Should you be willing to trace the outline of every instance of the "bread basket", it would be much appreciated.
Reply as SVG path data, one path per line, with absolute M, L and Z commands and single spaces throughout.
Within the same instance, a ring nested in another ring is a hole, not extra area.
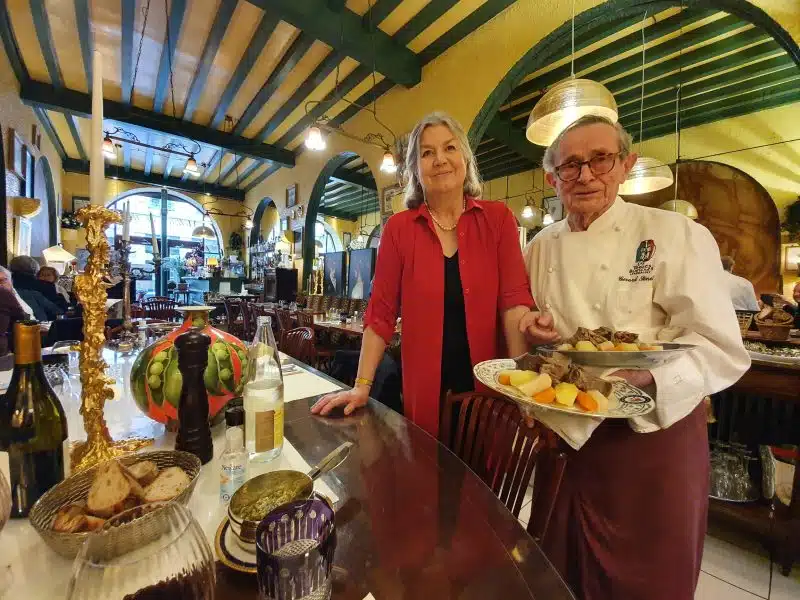
M 74 558 L 90 532 L 72 533 L 55 532 L 52 528 L 53 521 L 60 508 L 66 504 L 85 501 L 99 465 L 74 474 L 48 491 L 38 500 L 29 513 L 30 523 L 49 546 L 60 555 L 69 558 Z M 184 470 L 191 480 L 189 486 L 173 500 L 186 505 L 193 492 L 202 463 L 195 455 L 180 451 L 153 451 L 128 455 L 118 459 L 122 464 L 128 466 L 144 460 L 154 461 L 160 470 L 175 466 Z M 148 529 L 148 521 L 157 521 L 159 511 L 157 507 L 134 521 L 116 527 L 114 545 L 119 548 L 129 547 L 133 549 L 142 545 L 141 534 Z
M 756 318 L 756 323 L 759 331 L 763 339 L 774 341 L 785 341 L 789 339 L 790 332 L 792 328 L 792 323 L 788 322 L 785 324 L 767 324 L 759 322 Z

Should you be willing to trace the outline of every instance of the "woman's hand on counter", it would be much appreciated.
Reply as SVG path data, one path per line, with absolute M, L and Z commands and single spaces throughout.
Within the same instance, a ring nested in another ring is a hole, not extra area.
M 369 398 L 369 386 L 358 385 L 353 389 L 325 395 L 311 407 L 312 414 L 316 414 L 322 416 L 327 416 L 331 411 L 337 407 L 344 406 L 344 415 L 349 415 L 355 410 L 366 405 Z

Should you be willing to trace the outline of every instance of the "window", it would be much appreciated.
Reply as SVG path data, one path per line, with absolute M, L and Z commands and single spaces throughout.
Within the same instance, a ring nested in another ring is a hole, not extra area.
M 333 228 L 321 218 L 318 216 L 315 226 L 315 240 L 318 244 L 319 253 L 322 254 L 330 252 L 337 252 L 343 250 L 342 244 Z

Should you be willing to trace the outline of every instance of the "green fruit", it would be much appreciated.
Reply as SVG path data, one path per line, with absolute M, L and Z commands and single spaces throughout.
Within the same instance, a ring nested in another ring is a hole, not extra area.
M 243 362 L 246 361 L 246 353 L 244 350 L 240 349 L 236 349 L 236 352 L 239 357 Z
M 222 350 L 227 350 L 226 345 L 223 341 L 216 341 L 212 346 L 213 351 Z
M 164 367 L 163 363 L 159 362 L 153 362 L 150 367 L 148 372 L 152 375 L 159 375 L 163 372 L 164 368 Z
M 151 389 L 159 389 L 161 386 L 161 378 L 156 374 L 149 376 L 148 379 L 148 383 Z
M 177 361 L 173 361 L 167 369 L 165 378 L 164 393 L 166 400 L 176 408 L 178 408 L 182 386 L 182 375 L 178 367 Z
M 195 327 L 204 327 L 205 325 L 205 321 L 201 318 L 197 318 L 192 321 L 192 326 Z
M 220 349 L 215 349 L 214 352 L 215 357 L 220 361 L 224 361 L 228 359 L 228 350 L 224 347 Z
M 231 370 L 227 368 L 224 368 L 219 371 L 219 376 L 223 381 L 227 381 L 231 378 L 232 374 Z
M 209 348 L 208 355 L 208 361 L 207 366 L 204 372 L 204 384 L 208 392 L 215 394 L 219 394 L 218 369 L 218 363 L 212 351 Z
M 153 359 L 154 361 L 165 362 L 169 359 L 170 354 L 169 350 L 161 350 Z

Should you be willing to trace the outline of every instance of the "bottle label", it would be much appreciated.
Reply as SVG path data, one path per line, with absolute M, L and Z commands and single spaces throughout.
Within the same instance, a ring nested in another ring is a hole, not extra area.
M 234 493 L 244 484 L 246 476 L 246 468 L 244 463 L 231 463 L 229 464 L 223 464 L 221 468 L 220 479 L 220 499 L 224 502 L 229 502 Z
M 264 411 L 255 413 L 255 450 L 257 453 L 269 451 L 281 446 L 283 442 L 283 432 L 284 420 L 283 407 L 273 411 Z

